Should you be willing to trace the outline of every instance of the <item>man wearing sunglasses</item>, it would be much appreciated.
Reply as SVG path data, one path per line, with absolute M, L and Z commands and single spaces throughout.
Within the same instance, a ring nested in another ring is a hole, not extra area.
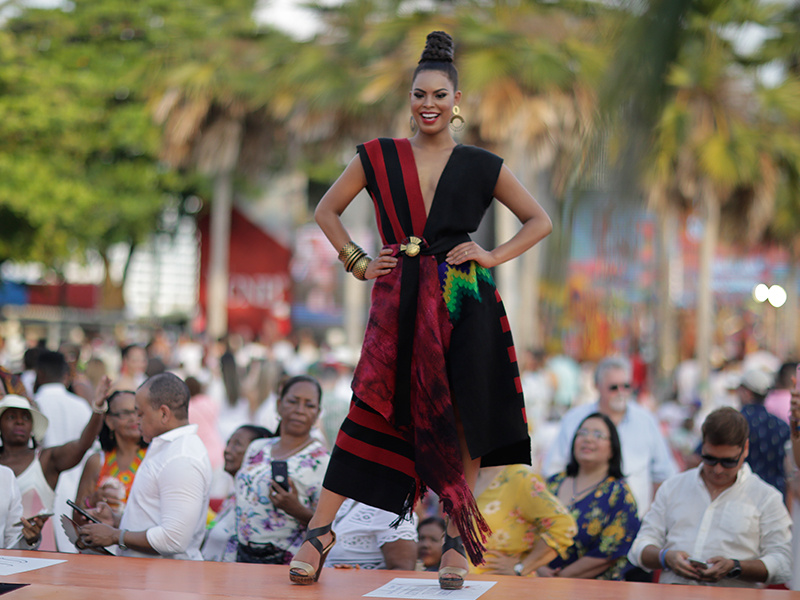
M 599 412 L 609 417 L 617 427 L 621 445 L 623 473 L 637 504 L 638 513 L 641 518 L 649 507 L 655 490 L 660 483 L 678 472 L 667 444 L 662 435 L 655 417 L 632 398 L 631 388 L 632 370 L 629 362 L 623 357 L 614 356 L 606 358 L 599 363 L 595 372 L 595 383 L 599 396 L 597 402 L 572 408 L 562 418 L 559 431 L 545 458 L 542 469 L 544 475 L 548 477 L 564 470 L 570 457 L 572 440 L 579 425 L 590 413 Z
M 744 417 L 733 408 L 725 407 L 712 412 L 703 423 L 702 461 L 700 466 L 672 477 L 661 486 L 632 546 L 628 556 L 632 563 L 647 570 L 661 569 L 660 582 L 754 588 L 766 584 L 785 584 L 791 576 L 791 521 L 780 493 L 753 473 L 746 463 L 749 447 L 749 427 Z

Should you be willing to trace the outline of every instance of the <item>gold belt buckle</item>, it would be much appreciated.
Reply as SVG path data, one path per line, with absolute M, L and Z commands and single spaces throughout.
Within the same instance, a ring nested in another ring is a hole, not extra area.
M 406 256 L 413 257 L 418 255 L 421 249 L 422 239 L 414 236 L 409 236 L 407 244 L 401 244 L 400 249 L 401 252 L 405 252 Z

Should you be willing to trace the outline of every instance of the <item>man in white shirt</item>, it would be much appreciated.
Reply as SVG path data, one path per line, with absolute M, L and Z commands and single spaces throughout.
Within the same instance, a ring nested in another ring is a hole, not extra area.
M 200 548 L 203 538 L 210 492 L 212 470 L 205 446 L 197 434 L 197 426 L 188 424 L 188 411 L 190 396 L 186 384 L 174 374 L 162 373 L 147 380 L 136 393 L 136 403 L 142 437 L 150 443 L 147 453 L 138 470 L 124 512 L 116 528 L 107 524 L 89 524 L 80 529 L 81 540 L 88 546 L 105 546 L 119 545 L 120 555 L 129 556 L 202 560 Z M 105 522 L 111 521 L 110 509 L 105 505 L 98 514 Z
M 40 410 L 48 419 L 49 425 L 42 443 L 44 448 L 60 446 L 80 438 L 83 431 L 92 416 L 92 410 L 86 400 L 68 391 L 65 384 L 69 374 L 69 368 L 64 355 L 59 352 L 41 350 L 38 356 L 36 365 L 35 400 Z M 60 474 L 55 490 L 54 513 L 71 515 L 73 510 L 66 503 L 66 499 L 75 500 L 85 462 L 92 451 L 89 451 L 77 466 Z M 57 548 L 60 552 L 75 553 L 76 550 L 67 537 L 61 526 L 54 527 Z
M 780 493 L 753 473 L 747 464 L 749 427 L 744 417 L 730 406 L 714 410 L 703 423 L 702 465 L 669 479 L 661 486 L 627 557 L 634 564 L 648 570 L 663 569 L 659 581 L 663 583 L 702 584 L 729 587 L 759 587 L 761 583 L 780 584 L 789 581 L 792 566 L 791 521 Z
M 655 490 L 660 483 L 677 473 L 676 465 L 666 442 L 653 415 L 630 398 L 631 380 L 631 364 L 623 357 L 609 357 L 599 363 L 595 373 L 595 383 L 599 393 L 597 402 L 572 408 L 562 418 L 559 431 L 545 458 L 542 470 L 546 478 L 565 470 L 570 457 L 572 441 L 578 427 L 585 417 L 594 412 L 599 412 L 609 417 L 617 427 L 621 445 L 623 473 L 636 501 L 639 517 L 643 516 L 649 507 Z

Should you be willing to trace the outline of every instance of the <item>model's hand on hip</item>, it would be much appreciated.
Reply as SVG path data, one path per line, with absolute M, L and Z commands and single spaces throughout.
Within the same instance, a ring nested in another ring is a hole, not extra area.
M 459 265 L 474 260 L 484 267 L 489 268 L 496 266 L 496 263 L 491 252 L 487 251 L 475 242 L 470 241 L 458 245 L 452 248 L 446 255 L 446 262 L 451 265 Z
M 393 256 L 393 250 L 388 247 L 384 247 L 380 252 L 378 256 L 370 262 L 367 268 L 365 276 L 368 279 L 374 279 L 381 276 L 389 274 L 397 265 L 398 261 L 396 257 Z

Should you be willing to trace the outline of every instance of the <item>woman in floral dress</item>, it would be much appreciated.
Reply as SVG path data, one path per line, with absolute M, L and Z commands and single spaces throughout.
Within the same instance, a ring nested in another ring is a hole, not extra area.
M 236 529 L 238 538 L 237 561 L 267 564 L 288 564 L 303 542 L 308 523 L 316 506 L 330 455 L 322 443 L 310 434 L 320 412 L 321 388 L 316 380 L 307 376 L 297 376 L 288 380 L 282 389 L 277 407 L 280 420 L 279 437 L 256 440 L 249 446 L 236 479 Z M 288 469 L 288 490 L 280 485 L 273 474 L 274 462 L 286 462 Z

